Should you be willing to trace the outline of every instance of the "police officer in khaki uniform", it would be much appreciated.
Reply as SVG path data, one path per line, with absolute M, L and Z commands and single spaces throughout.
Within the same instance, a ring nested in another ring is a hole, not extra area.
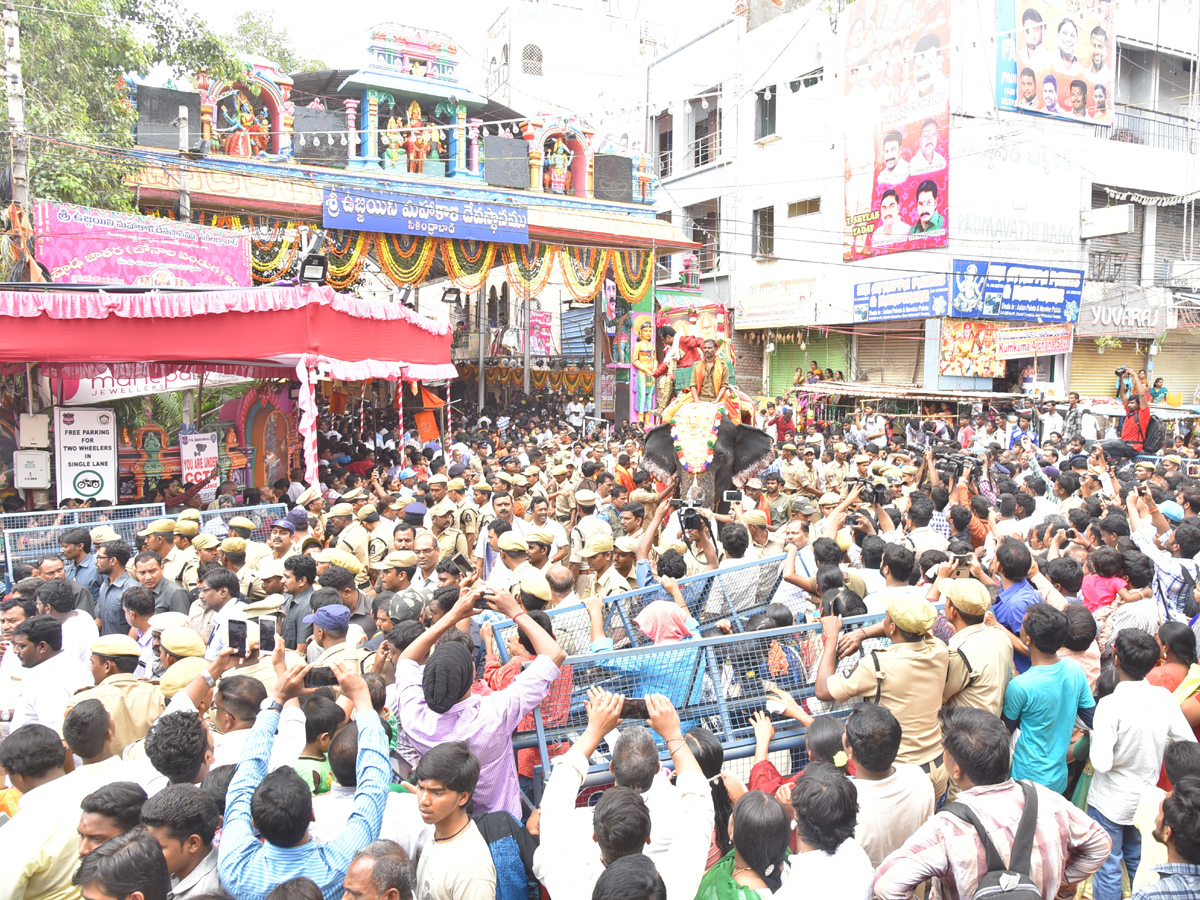
M 196 522 L 188 520 L 177 520 L 173 537 L 175 546 L 179 553 L 178 561 L 180 565 L 178 583 L 186 590 L 190 591 L 196 587 L 196 573 L 199 563 L 199 559 L 195 550 L 192 545 L 192 540 L 199 535 L 199 527 Z
M 851 464 L 848 458 L 850 448 L 846 443 L 838 442 L 833 445 L 834 459 L 826 465 L 824 470 L 825 486 L 826 490 L 833 492 L 840 493 L 845 479 L 851 475 Z
M 588 539 L 580 554 L 588 560 L 593 576 L 588 594 L 589 597 L 597 597 L 603 600 L 616 595 L 626 593 L 630 590 L 628 583 L 612 565 L 614 545 L 612 537 L 608 535 L 596 535 Z
M 574 499 L 577 508 L 578 518 L 569 535 L 570 551 L 567 561 L 570 569 L 578 581 L 582 575 L 590 575 L 589 558 L 582 552 L 588 541 L 595 537 L 607 537 L 610 542 L 610 552 L 613 535 L 612 528 L 606 518 L 595 514 L 598 497 L 596 493 L 586 488 L 575 492 Z M 577 590 L 586 593 L 588 589 L 587 584 L 577 584 Z
M 801 451 L 802 461 L 798 471 L 798 477 L 800 484 L 800 493 L 812 497 L 819 497 L 821 493 L 822 477 L 819 469 L 816 465 L 816 448 L 811 444 L 806 444 Z
M 747 528 L 750 538 L 750 542 L 743 558 L 747 561 L 755 559 L 762 559 L 785 553 L 782 537 L 782 531 L 771 533 L 768 529 L 768 517 L 761 509 L 754 509 L 742 514 L 742 522 Z
M 896 717 L 902 727 L 902 737 L 896 762 L 920 765 L 933 782 L 937 802 L 945 795 L 948 780 L 942 753 L 942 737 L 938 716 L 947 682 L 949 655 L 946 645 L 930 634 L 937 615 L 935 607 L 921 595 L 895 594 L 887 600 L 882 632 L 893 641 L 889 648 L 869 652 L 848 676 L 835 673 L 842 622 L 841 616 L 823 617 L 824 653 L 817 673 L 815 693 L 819 700 L 841 702 L 857 696 L 887 707 Z
M 264 543 L 253 540 L 251 536 L 255 530 L 256 524 L 248 518 L 243 516 L 235 516 L 228 521 L 229 535 L 243 538 L 246 543 L 246 556 L 247 564 L 252 570 L 256 569 L 260 558 L 273 555 L 273 550 Z
M 112 751 L 117 757 L 131 744 L 144 738 L 154 722 L 164 711 L 165 701 L 161 692 L 156 684 L 136 678 L 133 673 L 141 660 L 142 649 L 136 641 L 127 635 L 114 634 L 98 638 L 91 643 L 91 671 L 97 683 L 94 687 L 82 689 L 73 696 L 67 711 L 84 700 L 99 699 L 109 714 L 113 732 Z
M 364 504 L 356 513 L 356 518 L 358 522 L 368 534 L 368 558 L 370 563 L 380 560 L 390 551 L 390 547 L 384 539 L 376 534 L 382 518 L 373 504 Z
M 478 509 L 466 500 L 466 482 L 461 478 L 452 478 L 447 484 L 447 496 L 454 506 L 453 527 L 463 533 L 468 549 L 468 557 L 473 550 L 479 531 L 479 516 Z
M 327 520 L 324 499 L 318 487 L 308 487 L 296 498 L 296 506 L 302 508 L 310 515 L 318 518 L 324 531 Z
M 796 447 L 794 443 L 788 442 L 782 446 L 782 460 L 780 466 L 780 470 L 784 483 L 784 490 L 788 493 L 795 493 L 800 491 L 802 486 L 801 475 L 802 464 L 796 456 Z
M 536 527 L 526 534 L 526 540 L 529 546 L 529 561 L 531 566 L 544 574 L 553 565 L 551 554 L 555 538 L 554 534 L 548 530 Z
M 165 518 L 152 521 L 145 530 L 138 532 L 138 536 L 145 538 L 144 548 L 158 553 L 162 559 L 163 579 L 172 582 L 178 583 L 182 564 L 180 551 L 174 546 L 175 520 Z
M 267 594 L 259 578 L 246 562 L 246 541 L 240 537 L 229 537 L 221 542 L 220 547 L 223 566 L 237 576 L 241 598 L 247 601 L 262 600 Z
M 457 553 L 467 557 L 468 551 L 466 539 L 460 530 L 452 526 L 454 515 L 454 506 L 448 498 L 444 498 L 429 510 L 433 534 L 437 541 L 439 549 L 439 561 L 449 559 Z
M 566 465 L 560 464 L 553 467 L 551 471 L 552 479 L 548 496 L 551 500 L 556 519 L 563 524 L 569 524 L 575 504 L 571 488 L 568 481 L 569 471 Z
M 353 507 L 348 503 L 338 503 L 329 511 L 329 519 L 332 526 L 337 529 L 335 548 L 346 552 L 354 556 L 360 564 L 360 574 L 355 578 L 360 587 L 368 583 L 368 579 L 365 573 L 370 564 L 369 545 L 369 534 L 355 518 Z

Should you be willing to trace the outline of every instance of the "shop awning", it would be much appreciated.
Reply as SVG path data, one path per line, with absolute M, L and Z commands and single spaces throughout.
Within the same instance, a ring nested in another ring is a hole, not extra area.
M 608 247 L 655 248 L 661 253 L 699 248 L 700 244 L 683 238 L 673 224 L 656 219 L 638 218 L 590 209 L 572 209 L 553 207 L 531 207 L 529 211 L 529 231 L 531 237 L 544 242 L 585 243 Z
M 798 386 L 797 390 L 801 393 L 825 396 L 834 395 L 866 399 L 886 399 L 924 401 L 964 402 L 987 401 L 1013 401 L 1029 398 L 1026 394 L 967 390 L 945 391 L 931 390 L 916 386 L 865 382 L 823 382 Z

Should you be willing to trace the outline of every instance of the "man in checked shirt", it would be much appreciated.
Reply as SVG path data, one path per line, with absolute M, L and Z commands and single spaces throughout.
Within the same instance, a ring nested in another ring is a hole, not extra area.
M 1025 804 L 1021 786 L 1010 778 L 1010 734 L 999 718 L 987 711 L 963 707 L 944 707 L 941 712 L 945 767 L 960 791 L 955 801 L 968 806 L 982 822 L 1002 859 L 1010 860 L 1014 835 Z M 933 900 L 970 900 L 987 871 L 986 858 L 974 825 L 944 810 L 923 824 L 906 843 L 886 858 L 877 871 L 874 892 L 875 900 L 907 900 L 923 881 L 934 879 Z M 1101 827 L 1061 795 L 1036 785 L 1038 806 L 1030 874 L 1043 899 L 1074 897 L 1076 885 L 1097 871 L 1111 852 L 1111 840 Z

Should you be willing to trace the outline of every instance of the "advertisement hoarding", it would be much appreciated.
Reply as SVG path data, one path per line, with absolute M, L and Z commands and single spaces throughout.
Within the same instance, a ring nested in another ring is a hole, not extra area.
M 1092 124 L 1112 125 L 1115 102 L 1116 31 L 1113 26 L 1113 2 L 1082 3 L 1070 0 L 996 0 L 997 43 L 996 90 L 997 108 Z
M 41 201 L 33 206 L 37 237 L 36 259 L 49 269 L 52 281 L 60 283 L 115 284 L 153 287 L 251 287 L 250 236 L 226 229 L 207 227 L 165 219 Z
M 843 113 L 846 181 L 845 204 L 844 260 L 849 261 L 908 250 L 945 247 L 948 239 L 949 101 L 950 0 L 932 0 L 916 7 L 906 0 L 860 0 L 847 8 Z

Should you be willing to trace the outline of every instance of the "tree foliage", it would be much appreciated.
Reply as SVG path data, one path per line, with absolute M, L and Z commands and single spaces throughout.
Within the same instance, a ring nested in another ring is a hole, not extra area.
M 37 6 L 20 6 L 22 65 L 26 91 L 26 131 L 35 136 L 30 141 L 32 197 L 121 210 L 131 208 L 134 199 L 126 184 L 136 165 L 121 150 L 132 146 L 136 114 L 123 78 L 130 73 L 148 73 L 163 66 L 189 81 L 203 65 L 218 76 L 235 76 L 244 70 L 222 38 L 212 33 L 198 17 L 182 11 L 179 4 L 165 0 L 40 0 Z M 10 144 L 5 140 L 0 151 L 7 166 Z M 114 148 L 112 153 L 95 148 Z
M 235 21 L 235 31 L 225 37 L 226 45 L 238 52 L 262 57 L 277 64 L 283 72 L 290 74 L 298 72 L 322 70 L 328 67 L 323 61 L 304 57 L 295 52 L 287 28 L 276 25 L 273 12 L 264 10 L 249 10 L 239 15 Z

